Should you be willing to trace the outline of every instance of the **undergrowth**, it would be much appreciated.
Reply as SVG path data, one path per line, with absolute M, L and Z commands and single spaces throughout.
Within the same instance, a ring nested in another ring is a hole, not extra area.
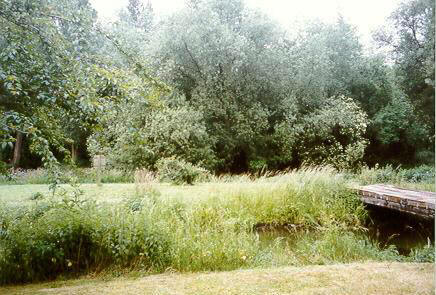
M 363 225 L 367 217 L 366 212 L 355 194 L 350 190 L 344 177 L 327 168 L 294 171 L 271 178 L 262 178 L 257 181 L 269 183 L 267 187 L 255 190 L 241 189 L 221 195 L 211 194 L 207 197 L 188 201 L 182 198 L 162 196 L 154 185 L 155 179 L 153 175 L 144 173 L 136 175 L 138 189 L 135 195 L 118 204 L 99 203 L 83 197 L 79 187 L 66 191 L 60 191 L 54 196 L 46 196 L 35 198 L 30 206 L 15 207 L 5 204 L 0 204 L 0 284 L 30 282 L 86 273 L 114 269 L 141 270 L 149 272 L 161 272 L 170 269 L 180 271 L 210 271 L 281 265 L 296 265 L 319 264 L 372 260 L 405 260 L 394 248 L 381 249 L 379 245 L 365 238 Z M 259 224 L 272 225 L 287 224 L 297 229 L 293 242 L 286 242 L 279 238 L 265 244 L 256 228 Z M 422 261 L 435 260 L 426 250 L 416 250 L 413 255 L 407 258 L 411 261 Z
M 349 175 L 349 177 L 357 179 L 363 185 L 381 183 L 390 184 L 405 188 L 430 191 L 435 191 L 435 166 L 424 165 L 407 169 L 399 167 L 393 167 L 391 164 L 383 167 L 363 168 L 358 174 Z

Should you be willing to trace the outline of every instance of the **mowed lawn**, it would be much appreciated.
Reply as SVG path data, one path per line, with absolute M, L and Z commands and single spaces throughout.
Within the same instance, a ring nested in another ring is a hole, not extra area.
M 336 265 L 297 267 L 283 267 L 264 269 L 239 270 L 226 272 L 198 273 L 167 273 L 136 278 L 122 277 L 110 280 L 84 278 L 74 280 L 0 288 L 0 294 L 206 294 L 251 294 L 357 294 L 361 295 L 370 294 L 434 294 L 434 264 L 390 263 L 354 263 Z

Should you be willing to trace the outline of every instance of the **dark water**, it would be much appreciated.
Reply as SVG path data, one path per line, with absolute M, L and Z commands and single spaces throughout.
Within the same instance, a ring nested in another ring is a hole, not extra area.
M 435 224 L 434 220 L 428 220 L 417 216 L 388 209 L 369 205 L 366 207 L 369 217 L 365 225 L 368 230 L 366 233 L 369 239 L 379 244 L 382 249 L 393 244 L 401 255 L 409 255 L 412 248 L 426 246 L 429 242 L 434 246 L 435 238 Z M 256 230 L 260 237 L 261 241 L 267 245 L 279 238 L 289 243 L 294 243 L 303 235 L 311 234 L 302 232 L 300 228 L 290 225 L 271 226 L 269 225 L 257 225 Z
M 294 242 L 299 239 L 302 234 L 301 229 L 293 225 L 289 224 L 281 225 L 267 225 L 261 224 L 256 226 L 256 231 L 259 235 L 260 240 L 262 244 L 268 245 L 275 241 L 277 238 L 285 240 L 289 243 L 290 242 Z
M 369 214 L 369 219 L 366 225 L 369 230 L 368 232 L 369 238 L 380 243 L 381 248 L 391 245 L 395 245 L 401 255 L 408 255 L 411 249 L 419 246 L 423 246 L 429 243 L 434 244 L 435 238 L 435 224 L 434 220 L 429 220 L 410 214 L 400 212 L 385 208 L 367 205 L 367 209 Z

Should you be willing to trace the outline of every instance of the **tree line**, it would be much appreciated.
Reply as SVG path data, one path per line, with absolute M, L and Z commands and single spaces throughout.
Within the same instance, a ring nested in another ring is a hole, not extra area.
M 353 169 L 363 164 L 388 163 L 408 165 L 434 162 L 434 2 L 429 0 L 412 0 L 401 3 L 391 15 L 386 26 L 374 33 L 374 42 L 388 51 L 385 55 L 365 50 L 360 41 L 356 29 L 339 15 L 335 23 L 312 21 L 290 31 L 259 11 L 247 7 L 242 0 L 189 0 L 183 9 L 159 19 L 154 14 L 152 6 L 139 0 L 130 0 L 114 22 L 102 25 L 98 21 L 96 12 L 86 0 L 0 0 L 0 158 L 2 168 L 48 166 L 61 162 L 85 165 L 93 154 L 104 154 L 113 166 L 126 169 L 145 168 L 154 170 L 159 159 L 176 158 L 215 172 L 239 172 L 296 167 L 305 164 L 328 164 L 341 169 Z

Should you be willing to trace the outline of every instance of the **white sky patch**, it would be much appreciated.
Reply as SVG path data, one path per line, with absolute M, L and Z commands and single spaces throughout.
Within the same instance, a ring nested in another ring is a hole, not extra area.
M 371 39 L 371 32 L 384 24 L 386 19 L 402 0 L 295 0 L 245 0 L 246 5 L 253 8 L 257 8 L 279 22 L 287 28 L 296 22 L 301 22 L 310 19 L 318 19 L 328 22 L 334 22 L 340 13 L 346 21 L 356 26 L 361 37 L 362 42 L 368 44 Z M 100 19 L 105 20 L 113 20 L 120 9 L 127 6 L 128 0 L 118 0 L 114 1 L 106 0 L 89 0 L 98 13 Z M 160 16 L 170 14 L 183 7 L 186 2 L 183 0 L 150 0 L 155 13 Z

